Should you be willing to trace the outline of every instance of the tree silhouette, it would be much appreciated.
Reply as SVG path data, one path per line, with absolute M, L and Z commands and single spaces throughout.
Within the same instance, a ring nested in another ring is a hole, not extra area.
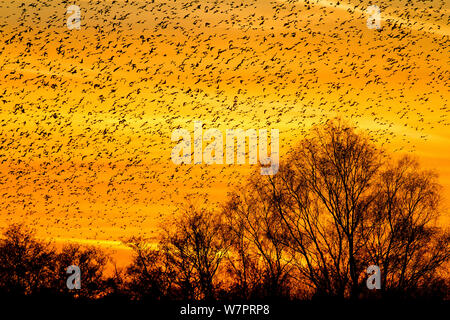
M 188 203 L 183 209 L 180 216 L 176 216 L 171 223 L 165 224 L 163 235 L 158 239 L 151 240 L 138 237 L 133 237 L 124 241 L 134 252 L 133 262 L 127 269 L 127 285 L 130 296 L 139 300 L 184 299 L 188 300 L 203 299 L 215 299 L 218 287 L 217 272 L 227 251 L 227 243 L 221 235 L 222 225 L 219 216 L 213 214 L 207 210 L 201 210 Z
M 448 245 L 450 238 L 450 232 L 444 232 L 433 225 L 439 218 L 440 187 L 436 181 L 436 174 L 429 171 L 421 171 L 417 162 L 408 157 L 403 157 L 394 164 L 388 164 L 386 169 L 382 172 L 376 185 L 377 195 L 372 208 L 372 231 L 367 243 L 367 258 L 374 264 L 380 265 L 383 271 L 382 278 L 384 285 L 383 290 L 398 291 L 413 291 L 425 285 L 429 285 L 437 280 L 435 277 L 441 266 L 447 262 L 450 256 Z
M 402 158 L 397 161 L 391 160 L 364 135 L 340 120 L 332 120 L 321 126 L 316 126 L 306 138 L 292 150 L 281 165 L 277 175 L 266 177 L 254 175 L 247 185 L 232 195 L 228 209 L 229 217 L 236 214 L 249 222 L 250 234 L 256 230 L 259 238 L 246 236 L 263 255 L 266 260 L 275 261 L 279 260 L 279 252 L 284 252 L 281 261 L 287 261 L 297 269 L 289 272 L 303 284 L 312 288 L 315 295 L 339 296 L 357 298 L 364 291 L 365 269 L 372 264 L 379 264 L 383 276 L 384 290 L 396 289 L 403 290 L 422 283 L 448 261 L 449 255 L 448 234 L 433 225 L 438 216 L 439 190 L 435 174 L 419 169 L 417 163 L 408 158 Z M 267 250 L 268 243 L 279 250 Z M 264 229 L 258 230 L 262 224 Z
M 250 183 L 251 193 L 233 193 L 224 208 L 223 213 L 226 226 L 224 235 L 230 242 L 232 250 L 227 258 L 228 273 L 234 282 L 233 290 L 237 297 L 248 299 L 266 297 L 281 297 L 289 295 L 289 282 L 291 266 L 287 253 L 287 249 L 277 234 L 282 232 L 282 226 L 279 218 L 271 204 L 264 201 L 267 196 L 267 191 L 257 178 Z
M 88 299 L 98 298 L 108 292 L 105 283 L 106 279 L 104 273 L 108 258 L 102 250 L 92 247 L 84 247 L 73 244 L 64 246 L 59 253 L 51 243 L 36 238 L 34 231 L 21 224 L 13 224 L 8 227 L 0 240 L 0 290 L 3 294 L 12 295 L 33 296 L 58 295 L 62 297 L 76 296 Z M 66 283 L 68 276 L 66 269 L 71 265 L 77 265 L 81 270 L 81 290 L 68 290 Z
M 12 224 L 7 229 L 0 240 L 0 289 L 4 294 L 13 295 L 24 295 L 37 294 L 50 287 L 52 283 L 52 275 L 55 275 L 56 266 L 54 262 L 56 255 L 53 249 L 49 243 L 37 240 L 34 231 L 26 228 L 20 224 Z
M 223 225 L 220 217 L 206 209 L 200 210 L 189 203 L 184 209 L 182 216 L 177 218 L 174 223 L 166 228 L 166 233 L 162 240 L 162 247 L 166 255 L 168 263 L 172 266 L 174 274 L 177 274 L 176 284 L 180 289 L 181 296 L 186 299 L 205 299 L 209 300 L 214 299 L 216 294 L 217 278 L 217 272 L 227 251 L 227 243 L 221 235 Z
M 1 296 L 59 297 L 92 301 L 98 299 L 116 298 L 160 303 L 167 300 L 280 299 L 301 299 L 314 297 L 365 298 L 391 297 L 448 299 L 449 279 L 447 274 L 450 255 L 450 232 L 438 227 L 442 210 L 440 204 L 442 190 L 433 171 L 422 170 L 416 160 L 408 156 L 393 157 L 375 145 L 369 137 L 339 119 L 316 127 L 288 153 L 275 176 L 251 175 L 248 181 L 232 192 L 221 208 L 197 207 L 188 202 L 171 222 L 163 225 L 161 236 L 154 239 L 131 237 L 123 242 L 135 252 L 131 264 L 121 271 L 115 268 L 112 276 L 106 276 L 107 264 L 112 260 L 102 249 L 73 244 L 65 245 L 59 251 L 49 242 L 37 239 L 33 230 L 19 224 L 10 225 L 0 239 L 0 292 Z M 375 264 L 381 269 L 381 290 L 373 292 L 366 288 L 366 268 Z M 71 264 L 81 268 L 81 290 L 68 290 L 66 286 L 68 275 L 66 271 Z
M 101 249 L 91 246 L 83 246 L 76 244 L 69 244 L 64 246 L 56 256 L 55 262 L 57 266 L 57 275 L 54 277 L 57 282 L 55 287 L 60 289 L 62 293 L 69 293 L 76 296 L 89 299 L 101 297 L 109 293 L 108 292 L 106 285 L 107 278 L 105 276 L 105 272 L 106 266 L 110 258 Z M 67 268 L 71 265 L 75 265 L 79 267 L 81 271 L 81 290 L 67 290 L 66 283 L 68 277 Z
M 127 291 L 133 299 L 140 300 L 159 300 L 171 297 L 173 288 L 172 279 L 175 277 L 170 266 L 167 264 L 166 256 L 163 251 L 153 247 L 149 240 L 141 237 L 131 237 L 123 242 L 134 251 L 134 255 L 133 260 L 126 270 Z

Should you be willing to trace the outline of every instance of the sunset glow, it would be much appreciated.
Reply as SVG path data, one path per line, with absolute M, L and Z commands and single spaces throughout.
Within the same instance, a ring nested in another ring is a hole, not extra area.
M 289 149 L 304 137 L 312 126 L 334 117 L 341 117 L 372 136 L 378 145 L 397 155 L 405 153 L 417 157 L 423 168 L 436 170 L 444 190 L 442 226 L 448 226 L 450 201 L 450 125 L 448 100 L 450 96 L 449 4 L 439 10 L 441 0 L 407 6 L 407 1 L 377 1 L 383 16 L 380 30 L 366 28 L 368 2 L 336 1 L 239 1 L 76 1 L 81 10 L 81 30 L 69 30 L 66 25 L 66 3 L 59 1 L 0 0 L 0 195 L 0 228 L 19 222 L 36 229 L 38 236 L 60 244 L 73 242 L 98 245 L 115 251 L 121 266 L 129 261 L 128 249 L 121 242 L 124 238 L 140 235 L 152 239 L 158 235 L 158 226 L 176 213 L 177 207 L 189 194 L 200 201 L 207 200 L 212 207 L 225 201 L 228 193 L 258 167 L 254 165 L 175 165 L 171 160 L 171 152 L 176 143 L 171 141 L 172 130 L 179 128 L 193 129 L 193 121 L 202 121 L 205 129 L 278 129 L 280 138 L 280 162 Z

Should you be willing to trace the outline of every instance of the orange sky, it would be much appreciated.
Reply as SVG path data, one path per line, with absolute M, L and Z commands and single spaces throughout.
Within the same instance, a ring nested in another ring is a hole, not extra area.
M 74 1 L 81 7 L 82 25 L 80 30 L 67 30 L 65 6 L 58 1 L 0 1 L 0 130 L 1 134 L 0 165 L 0 227 L 15 222 L 23 222 L 37 229 L 39 236 L 49 237 L 60 243 L 75 241 L 120 249 L 120 239 L 132 235 L 154 236 L 159 224 L 172 215 L 176 205 L 189 193 L 214 202 L 223 200 L 232 186 L 244 180 L 251 167 L 237 165 L 175 166 L 170 160 L 172 129 L 180 127 L 193 131 L 193 120 L 202 121 L 207 128 L 280 129 L 280 156 L 313 125 L 333 116 L 340 116 L 369 131 L 379 144 L 391 151 L 415 154 L 424 167 L 438 170 L 444 190 L 444 209 L 448 208 L 450 186 L 449 73 L 449 6 L 442 7 L 442 1 L 430 1 L 425 4 L 406 5 L 406 1 L 378 1 L 382 14 L 382 31 L 366 28 L 365 0 L 356 7 L 350 2 L 314 1 L 310 6 L 302 1 L 224 1 L 216 5 L 213 1 Z

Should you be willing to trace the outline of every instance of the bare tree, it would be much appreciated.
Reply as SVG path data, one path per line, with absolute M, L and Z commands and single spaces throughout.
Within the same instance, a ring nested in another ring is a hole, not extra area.
M 92 246 L 84 246 L 77 244 L 68 244 L 63 246 L 60 252 L 56 255 L 55 262 L 57 266 L 57 273 L 54 277 L 55 281 L 54 288 L 63 293 L 69 293 L 77 297 L 81 297 L 87 299 L 93 299 L 102 297 L 108 294 L 109 289 L 106 284 L 108 279 L 105 275 L 105 271 L 110 258 L 104 251 L 99 248 Z M 68 291 L 66 283 L 68 277 L 67 268 L 72 265 L 75 265 L 79 267 L 81 272 L 81 289 Z
M 56 269 L 55 259 L 56 255 L 54 249 L 50 243 L 38 240 L 35 235 L 34 231 L 20 224 L 13 224 L 8 227 L 0 240 L 0 287 L 3 292 L 16 295 L 24 295 L 37 294 L 51 287 L 52 279 Z
M 28 295 L 36 297 L 47 295 L 66 297 L 74 296 L 92 299 L 97 298 L 107 293 L 104 272 L 109 257 L 101 250 L 93 247 L 84 247 L 74 244 L 64 246 L 60 252 L 49 242 L 36 238 L 34 231 L 22 225 L 14 224 L 7 228 L 0 242 L 0 288 L 4 293 L 19 295 Z M 69 275 L 65 272 L 70 265 L 77 265 L 81 270 L 81 290 L 69 291 L 65 283 Z
M 382 268 L 382 276 L 383 290 L 398 291 L 410 291 L 418 288 L 430 282 L 442 265 L 449 261 L 450 253 L 448 246 L 450 235 L 448 231 L 444 232 L 435 225 L 439 217 L 440 187 L 437 182 L 437 176 L 434 172 L 421 170 L 417 162 L 409 157 L 402 157 L 399 161 L 387 164 L 379 176 L 379 180 L 376 184 L 377 195 L 372 208 L 372 229 L 367 246 L 367 259 Z
M 139 300 L 187 299 L 208 300 L 227 297 L 246 299 L 261 298 L 293 298 L 305 293 L 311 296 L 332 296 L 358 298 L 372 294 L 365 289 L 366 270 L 369 265 L 378 265 L 381 270 L 382 290 L 378 294 L 391 296 L 448 298 L 449 279 L 447 274 L 450 255 L 450 232 L 439 228 L 441 188 L 434 172 L 421 169 L 417 161 L 408 156 L 390 158 L 364 134 L 340 120 L 332 120 L 323 125 L 317 126 L 287 155 L 275 176 L 252 175 L 248 182 L 232 193 L 218 214 L 210 209 L 198 208 L 189 202 L 170 224 L 164 224 L 162 236 L 152 240 L 134 236 L 124 241 L 134 252 L 133 261 L 124 272 L 116 269 L 113 277 L 105 277 L 105 271 L 110 258 L 99 248 L 68 244 L 59 251 L 49 242 L 37 239 L 33 231 L 21 225 L 11 225 L 0 240 L 0 293 L 8 295 L 28 295 L 57 294 L 63 297 L 81 297 L 92 300 L 116 294 Z M 81 270 L 81 290 L 68 291 L 66 268 L 76 264 Z
M 158 243 L 149 239 L 145 239 L 141 237 L 131 237 L 123 242 L 134 251 L 133 261 L 128 267 L 126 271 L 128 294 L 134 299 L 161 300 L 171 296 L 173 272 L 173 268 L 169 264 L 163 251 L 158 248 Z
M 176 283 L 181 290 L 183 298 L 196 299 L 214 299 L 218 283 L 217 272 L 227 251 L 227 247 L 226 243 L 221 236 L 222 223 L 219 216 L 205 209 L 199 210 L 189 203 L 184 209 L 181 216 L 174 219 L 174 223 L 166 227 L 166 233 L 161 243 L 169 264 L 173 267 L 177 276 Z
M 234 192 L 224 207 L 223 213 L 226 224 L 225 235 L 230 243 L 232 249 L 227 258 L 229 274 L 234 281 L 234 289 L 238 291 L 240 297 L 244 298 L 269 297 L 284 297 L 289 295 L 290 258 L 284 245 L 280 240 L 279 233 L 283 233 L 283 228 L 279 216 L 275 214 L 275 209 L 272 203 L 265 200 L 270 189 L 258 179 L 252 179 L 245 190 Z
M 315 294 L 357 298 L 363 291 L 365 270 L 369 265 L 378 263 L 382 269 L 385 289 L 396 288 L 405 289 L 435 273 L 449 258 L 448 236 L 431 223 L 438 217 L 439 189 L 434 173 L 420 171 L 416 163 L 407 158 L 400 159 L 394 166 L 385 154 L 373 144 L 368 136 L 356 132 L 354 128 L 339 120 L 332 120 L 321 126 L 316 126 L 306 138 L 291 151 L 285 162 L 281 164 L 278 174 L 271 177 L 254 176 L 244 189 L 245 196 L 231 196 L 232 209 L 245 221 L 247 236 L 261 252 L 271 252 L 260 245 L 270 243 L 275 247 L 282 248 L 284 259 L 296 267 L 296 272 L 290 271 L 291 275 L 313 290 Z M 260 233 L 261 224 L 267 229 Z M 236 227 L 242 228 L 242 224 L 234 223 Z M 269 253 L 272 257 L 276 256 L 276 251 Z

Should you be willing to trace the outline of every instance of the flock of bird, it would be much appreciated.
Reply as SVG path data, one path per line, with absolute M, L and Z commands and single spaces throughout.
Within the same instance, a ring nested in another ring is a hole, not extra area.
M 178 127 L 193 131 L 193 122 L 200 119 L 206 128 L 280 129 L 281 156 L 314 125 L 338 115 L 369 131 L 375 142 L 397 151 L 414 153 L 431 135 L 449 135 L 449 110 L 448 106 L 450 70 L 448 25 L 450 14 L 447 1 L 378 1 L 382 14 L 389 14 L 379 30 L 367 29 L 364 9 L 372 3 L 368 1 L 353 1 L 185 0 L 109 0 L 67 1 L 45 0 L 0 0 L 0 227 L 15 222 L 25 222 L 51 237 L 114 240 L 139 233 L 149 236 L 157 230 L 156 226 L 174 212 L 176 203 L 188 196 L 220 203 L 234 185 L 244 182 L 252 167 L 235 165 L 174 165 L 169 158 L 172 149 L 171 132 Z M 81 30 L 68 30 L 66 8 L 73 3 L 81 8 Z

